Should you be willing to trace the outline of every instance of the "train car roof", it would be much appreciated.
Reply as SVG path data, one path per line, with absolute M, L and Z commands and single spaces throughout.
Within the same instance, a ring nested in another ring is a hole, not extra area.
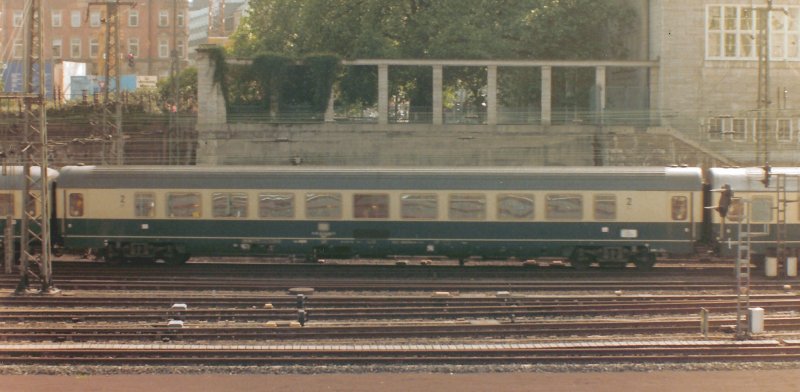
M 761 167 L 745 167 L 741 168 L 713 168 L 709 170 L 709 180 L 713 188 L 718 188 L 727 183 L 735 191 L 762 192 L 776 192 L 777 180 L 777 176 L 783 176 L 785 180 L 786 191 L 800 192 L 800 168 L 796 167 L 775 167 L 771 168 L 771 175 L 769 187 L 766 187 L 762 181 L 764 178 L 764 169 Z
M 616 190 L 620 189 L 693 191 L 699 189 L 702 182 L 702 171 L 698 168 L 656 167 L 544 167 L 526 168 L 506 167 L 484 168 L 405 168 L 283 166 L 279 167 L 225 166 L 68 166 L 61 169 L 58 184 L 63 187 L 74 188 L 178 189 L 403 189 L 436 190 L 440 189 L 461 190 L 477 189 L 494 190 Z
M 0 189 L 4 189 L 25 190 L 25 180 L 23 174 L 23 166 L 7 166 L 3 169 L 0 169 Z M 41 169 L 37 166 L 31 166 L 31 173 L 34 179 L 38 180 L 41 176 Z M 58 170 L 48 169 L 48 181 L 52 182 L 59 174 Z

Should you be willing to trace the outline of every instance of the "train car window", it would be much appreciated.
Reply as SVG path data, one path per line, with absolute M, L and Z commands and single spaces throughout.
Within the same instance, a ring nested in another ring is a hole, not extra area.
M 84 197 L 82 193 L 70 193 L 68 198 L 69 202 L 69 215 L 73 217 L 80 217 L 84 215 Z
M 10 193 L 0 193 L 0 217 L 10 216 L 14 216 L 14 194 Z
M 688 215 L 688 198 L 685 196 L 673 196 L 671 199 L 671 216 L 672 220 L 678 221 L 682 221 L 687 219 Z
M 240 192 L 212 192 L 212 213 L 213 217 L 247 217 L 248 213 L 248 199 L 247 194 Z
M 727 214 L 725 218 L 726 220 L 734 222 L 738 222 L 742 220 L 744 216 L 744 204 L 740 198 L 732 198 Z
M 484 220 L 486 217 L 486 199 L 485 195 L 479 194 L 451 194 L 449 197 L 449 204 L 448 215 L 450 220 Z
M 186 217 L 197 218 L 201 217 L 201 197 L 200 193 L 188 192 L 181 192 L 179 193 L 169 193 L 167 196 L 167 215 L 170 217 Z
M 515 221 L 515 220 L 526 221 L 534 219 L 534 196 L 531 194 L 501 194 L 497 196 L 497 219 Z
M 438 200 L 436 194 L 403 194 L 400 199 L 401 203 L 401 215 L 402 219 L 409 219 L 432 220 L 436 219 L 438 214 Z
M 612 195 L 604 195 L 594 195 L 594 216 L 595 220 L 617 220 L 617 203 L 616 196 Z
M 548 194 L 546 197 L 546 218 L 549 220 L 581 220 L 583 217 L 583 197 L 579 194 Z
M 353 208 L 354 218 L 359 219 L 385 219 L 389 217 L 389 194 L 355 194 L 353 198 Z
M 772 197 L 754 197 L 751 203 L 752 222 L 771 222 L 773 218 L 773 213 L 772 215 L 773 208 Z
M 135 217 L 155 217 L 155 195 L 152 193 L 135 193 L 134 197 L 134 201 Z
M 335 193 L 306 193 L 306 212 L 307 218 L 318 219 L 340 219 L 342 214 L 342 198 L 341 194 Z
M 263 193 L 259 195 L 259 216 L 262 218 L 272 219 L 287 218 L 293 218 L 295 215 L 295 201 L 294 194 L 288 193 Z

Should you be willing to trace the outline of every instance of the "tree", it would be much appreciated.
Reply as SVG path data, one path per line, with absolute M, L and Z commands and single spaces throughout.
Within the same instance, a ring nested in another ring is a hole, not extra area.
M 178 75 L 179 87 L 179 107 L 182 112 L 190 112 L 196 110 L 197 84 L 197 69 L 194 67 L 183 68 Z M 160 80 L 157 87 L 160 100 L 166 104 L 174 102 L 172 86 L 172 77 Z M 166 106 L 162 105 L 165 111 Z
M 256 53 L 271 52 L 300 57 L 313 53 L 330 52 L 347 59 L 363 58 L 466 59 L 627 59 L 625 47 L 626 37 L 635 19 L 635 12 L 622 0 L 313 0 L 250 0 L 250 12 L 233 36 L 233 54 L 250 58 Z M 429 81 L 419 79 L 404 86 L 415 107 L 429 107 Z M 474 76 L 475 70 L 466 69 L 452 74 L 452 80 L 462 83 L 480 80 Z M 366 97 L 350 90 L 341 97 L 353 101 L 368 101 Z M 469 86 L 470 91 L 477 91 L 479 86 Z M 350 80 L 348 88 L 358 85 Z M 430 78 L 420 73 L 421 79 Z M 516 96 L 513 91 L 506 96 Z

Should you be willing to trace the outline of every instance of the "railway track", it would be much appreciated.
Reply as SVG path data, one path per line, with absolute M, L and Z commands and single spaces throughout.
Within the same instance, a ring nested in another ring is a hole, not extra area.
M 717 314 L 735 312 L 737 304 L 732 296 L 706 297 L 678 296 L 659 299 L 650 297 L 613 297 L 602 299 L 594 297 L 538 298 L 434 298 L 402 297 L 393 299 L 364 297 L 332 298 L 317 297 L 309 301 L 307 312 L 316 320 L 335 321 L 388 319 L 412 319 L 423 320 L 473 318 L 571 317 L 679 315 L 696 314 L 703 308 Z M 0 315 L 0 322 L 152 322 L 173 318 L 196 322 L 217 322 L 224 321 L 257 322 L 280 320 L 292 320 L 297 318 L 296 302 L 270 302 L 266 297 L 258 305 L 248 300 L 235 305 L 229 301 L 197 307 L 189 300 L 186 304 L 191 306 L 184 310 L 176 310 L 165 307 L 160 309 L 148 308 L 130 298 L 122 299 L 120 303 L 95 297 L 82 304 L 74 298 L 68 303 L 58 303 L 51 298 L 32 307 L 35 302 L 15 303 L 16 298 L 4 298 L 0 303 L 6 307 Z M 800 307 L 800 297 L 792 295 L 751 296 L 750 306 L 763 308 L 768 312 L 797 311 Z M 97 304 L 116 308 L 77 308 L 88 304 Z M 14 308 L 27 303 L 27 308 Z
M 587 343 L 433 344 L 379 345 L 334 344 L 274 345 L 205 345 L 157 344 L 153 345 L 83 344 L 0 345 L 0 361 L 7 364 L 67 364 L 134 365 L 138 364 L 183 365 L 223 364 L 227 365 L 346 364 L 503 364 L 528 365 L 562 363 L 676 363 L 720 361 L 733 362 L 797 361 L 800 357 L 800 341 L 767 340 L 734 342 L 707 341 L 629 342 L 623 341 Z

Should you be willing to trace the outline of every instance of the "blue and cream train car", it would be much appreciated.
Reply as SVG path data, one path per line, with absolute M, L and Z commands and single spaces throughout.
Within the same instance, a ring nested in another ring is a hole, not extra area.
M 708 181 L 713 189 L 720 189 L 727 184 L 733 192 L 733 197 L 723 224 L 723 218 L 714 213 L 711 223 L 716 240 L 720 245 L 722 255 L 735 255 L 737 247 L 739 224 L 749 220 L 750 228 L 751 251 L 757 258 L 774 253 L 777 246 L 777 236 L 779 219 L 785 231 L 783 238 L 786 248 L 794 254 L 800 247 L 800 205 L 797 201 L 800 197 L 800 167 L 775 167 L 770 170 L 769 181 L 765 181 L 765 169 L 758 167 L 748 167 L 746 168 L 713 168 L 709 170 Z
M 595 262 L 602 264 L 636 263 L 641 269 L 653 266 L 656 252 L 690 253 L 700 236 L 703 213 L 702 170 L 695 168 L 629 168 L 625 167 L 577 168 L 353 168 L 269 167 L 113 167 L 71 166 L 61 169 L 57 193 L 57 227 L 66 248 L 97 248 L 110 260 L 142 258 L 181 262 L 193 256 L 236 256 L 305 255 L 312 258 L 385 257 L 391 255 L 502 258 L 565 257 L 578 269 Z
M 20 228 L 19 222 L 22 218 L 23 208 L 23 196 L 26 184 L 26 178 L 23 174 L 23 166 L 7 166 L 4 168 L 0 169 L 0 238 L 2 238 L 7 222 L 7 217 L 11 216 L 14 229 L 14 240 L 19 242 Z M 30 176 L 36 185 L 41 179 L 41 169 L 35 166 L 31 167 Z M 47 180 L 51 185 L 58 176 L 58 171 L 52 169 L 48 169 L 47 174 Z M 36 204 L 30 208 L 36 208 L 35 216 L 39 217 L 41 206 Z M 38 188 L 31 191 L 35 195 L 39 194 Z M 0 249 L 4 246 L 4 242 L 0 240 Z M 19 249 L 18 245 L 14 248 Z M 50 209 L 52 212 L 52 205 Z

